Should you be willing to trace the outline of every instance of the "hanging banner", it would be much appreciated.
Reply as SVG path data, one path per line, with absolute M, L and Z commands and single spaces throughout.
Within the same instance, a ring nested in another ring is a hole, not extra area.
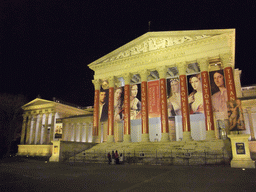
M 97 136 L 98 134 L 98 125 L 99 121 L 98 123 L 99 117 L 99 90 L 95 90 L 94 101 L 94 107 L 93 122 L 93 136 Z
M 149 118 L 160 117 L 160 93 L 159 84 L 159 80 L 155 80 L 157 81 L 149 81 L 148 84 L 148 112 Z
M 62 138 L 62 131 L 63 127 L 62 120 L 60 119 L 56 119 L 55 128 L 55 138 Z
M 180 87 L 181 103 L 182 118 L 182 122 L 183 132 L 191 131 L 190 130 L 190 121 L 189 112 L 188 99 L 187 84 L 187 80 L 186 75 L 180 75 Z
M 227 103 L 228 99 L 227 95 L 227 91 L 225 83 L 224 73 L 223 70 L 219 70 L 217 71 L 212 71 L 208 74 L 210 74 L 210 79 L 212 98 L 212 109 L 215 114 L 216 120 L 221 120 L 228 119 L 227 108 Z
M 236 93 L 234 81 L 233 75 L 233 71 L 231 67 L 227 67 L 224 69 L 226 84 L 227 92 L 227 96 L 229 101 L 232 100 L 236 100 Z
M 142 81 L 144 82 L 141 82 L 141 102 L 142 108 L 141 112 L 142 122 L 142 134 L 147 133 L 149 133 L 148 126 L 148 104 L 147 100 L 148 101 L 147 87 L 147 83 L 146 81 Z
M 168 79 L 167 82 L 167 91 L 168 95 L 167 96 L 168 116 L 169 118 L 172 117 L 181 115 L 181 107 L 180 90 L 180 83 L 178 78 L 174 78 L 172 79 Z
M 198 74 L 187 76 L 187 81 L 189 82 L 188 87 L 188 95 L 189 93 L 188 100 L 190 110 L 190 114 L 203 114 L 204 112 L 203 98 L 202 89 L 201 75 L 199 72 Z
M 140 119 L 141 117 L 141 90 L 140 92 L 141 85 L 139 84 L 133 84 L 135 85 L 131 85 L 130 90 L 130 119 L 132 120 L 136 119 Z

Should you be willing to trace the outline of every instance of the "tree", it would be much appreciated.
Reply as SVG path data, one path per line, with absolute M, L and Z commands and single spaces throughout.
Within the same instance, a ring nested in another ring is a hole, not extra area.
M 0 94 L 0 143 L 0 158 L 11 153 L 11 144 L 16 142 L 20 139 L 20 135 L 22 127 L 23 117 L 22 118 L 23 111 L 21 107 L 25 104 L 27 103 L 27 99 L 22 95 L 13 95 L 5 93 L 4 94 Z

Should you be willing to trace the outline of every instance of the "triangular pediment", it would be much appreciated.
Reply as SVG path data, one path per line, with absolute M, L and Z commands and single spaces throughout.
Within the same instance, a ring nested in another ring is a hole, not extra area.
M 89 65 L 90 69 L 94 69 L 94 66 L 98 65 L 98 64 L 110 62 L 137 55 L 143 54 L 143 53 L 155 51 L 161 49 L 178 46 L 195 41 L 199 41 L 200 40 L 214 37 L 219 35 L 226 34 L 235 33 L 235 29 L 216 29 L 214 30 L 204 30 L 184 31 L 180 31 L 158 32 L 149 32 L 139 37 L 119 48 L 104 56 L 90 64 Z
M 38 98 L 35 99 L 21 107 L 24 109 L 28 108 L 32 106 L 40 106 L 45 105 L 52 104 L 55 102 L 51 101 Z

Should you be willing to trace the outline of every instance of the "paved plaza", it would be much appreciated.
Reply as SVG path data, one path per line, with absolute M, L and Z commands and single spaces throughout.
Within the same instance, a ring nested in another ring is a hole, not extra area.
M 128 165 L 88 164 L 78 163 L 74 164 L 56 163 L 47 163 L 43 161 L 29 160 L 25 161 L 1 162 L 0 167 L 0 192 L 33 191 L 47 191 L 58 191 L 62 192 L 67 191 L 120 191 L 118 192 L 133 191 L 139 192 L 148 191 L 223 191 L 256 191 L 256 169 L 244 169 L 246 170 L 231 168 L 228 166 L 175 166 L 145 165 Z

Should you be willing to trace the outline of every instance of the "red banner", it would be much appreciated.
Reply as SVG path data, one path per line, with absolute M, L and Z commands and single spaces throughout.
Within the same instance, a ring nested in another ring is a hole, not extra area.
M 94 108 L 93 123 L 93 131 L 92 135 L 94 136 L 98 136 L 98 131 L 99 115 L 99 90 L 95 90 L 94 103 Z
M 157 81 L 152 81 L 148 82 L 148 114 L 149 118 L 158 117 L 160 117 L 160 95 L 159 84 L 159 80 L 155 80 Z
M 141 108 L 142 114 L 142 134 L 147 133 L 149 133 L 148 126 L 148 106 L 147 97 L 148 99 L 147 94 L 147 82 L 145 81 L 144 80 L 141 84 L 141 100 L 142 110 Z
M 187 84 L 187 80 L 186 75 L 180 75 L 180 87 L 181 103 L 182 118 L 182 122 L 183 132 L 188 131 L 190 131 L 190 119 L 189 114 L 188 97 Z
M 209 80 L 209 75 L 207 71 L 202 71 L 204 72 L 201 72 L 202 85 L 203 99 L 204 109 L 205 119 L 206 129 L 207 131 L 212 130 L 214 130 L 214 124 L 212 108 L 211 96 Z
M 109 89 L 109 98 L 108 113 L 108 135 L 114 135 L 114 89 L 115 88 L 111 87 Z
M 233 75 L 233 71 L 231 67 L 227 67 L 224 69 L 225 79 L 227 91 L 228 101 L 232 100 L 236 100 L 236 93 L 234 81 Z
M 167 105 L 167 100 L 166 83 L 166 79 L 162 78 L 164 79 L 160 79 L 160 95 L 161 111 L 161 129 L 162 133 L 168 133 L 168 122 Z
M 130 134 L 130 85 L 125 85 L 124 90 L 125 95 L 124 96 L 124 134 L 127 135 L 125 134 Z

